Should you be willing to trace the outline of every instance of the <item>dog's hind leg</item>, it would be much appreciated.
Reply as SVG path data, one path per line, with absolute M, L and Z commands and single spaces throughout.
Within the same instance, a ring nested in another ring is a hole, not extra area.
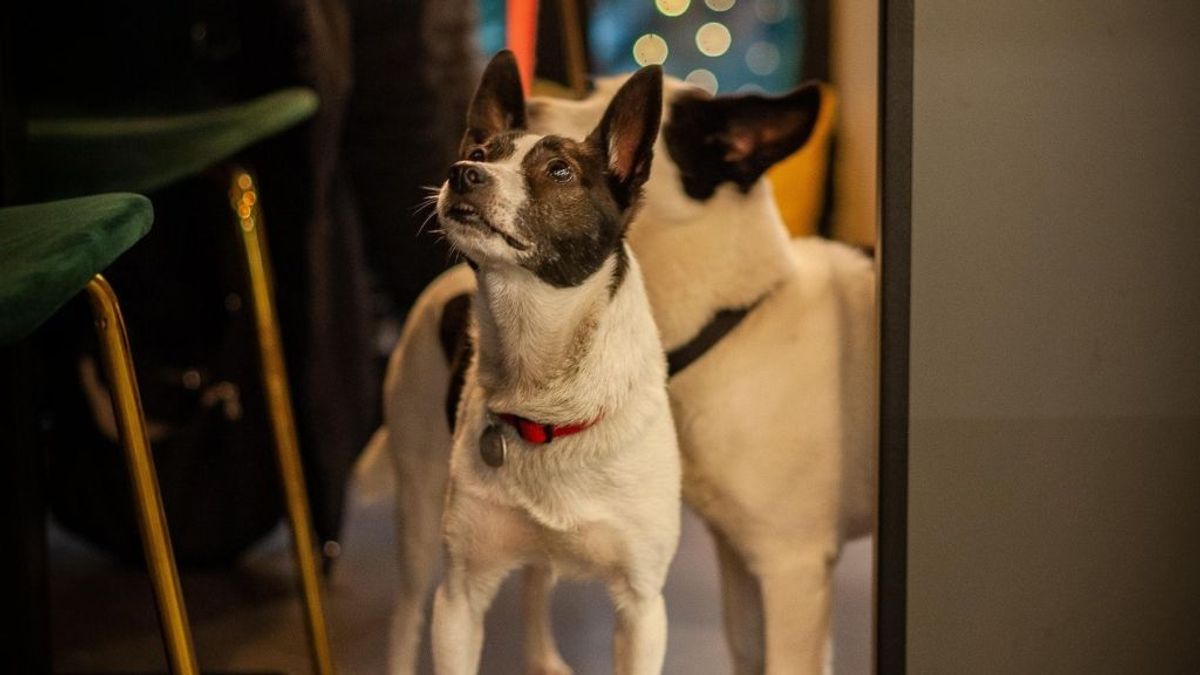
M 449 470 L 448 457 L 451 439 L 436 403 L 432 402 L 432 411 L 420 417 L 421 404 L 414 401 L 405 415 L 392 414 L 389 420 L 389 453 L 394 460 L 396 477 L 395 514 L 399 574 L 391 625 L 389 665 L 391 675 L 414 675 L 420 651 L 426 603 L 436 582 L 441 558 L 441 521 L 445 491 Z
M 542 565 L 530 565 L 525 568 L 522 593 L 523 616 L 525 629 L 524 642 L 524 653 L 526 672 L 530 675 L 571 675 L 572 671 L 562 658 L 554 639 L 551 616 L 551 603 L 552 593 L 556 580 L 556 575 L 550 567 Z
M 448 457 L 451 439 L 436 401 L 421 401 L 414 393 L 413 401 L 406 401 L 406 412 L 389 411 L 389 454 L 394 460 L 396 480 L 395 501 L 399 575 L 391 625 L 389 665 L 391 675 L 412 675 L 416 670 L 420 648 L 426 603 L 436 581 L 441 557 L 441 521 L 445 491 L 449 470 Z
M 766 675 L 818 675 L 826 672 L 831 613 L 831 578 L 832 556 L 814 554 L 792 559 L 785 564 L 759 570 L 765 613 Z
M 397 595 L 391 622 L 388 671 L 393 675 L 412 675 L 417 671 L 426 603 L 436 581 L 441 554 L 441 520 L 452 437 L 445 410 L 450 392 L 451 364 L 442 340 L 445 297 L 456 297 L 462 288 L 473 283 L 465 267 L 457 273 L 446 273 L 430 286 L 409 314 L 405 329 L 390 362 L 384 389 L 387 449 L 395 474 L 395 504 L 399 573 Z
M 444 456 L 426 461 L 411 456 L 400 460 L 409 464 L 408 469 L 398 474 L 407 478 L 396 487 L 396 509 L 399 574 L 395 604 L 392 616 L 389 655 L 389 672 L 393 675 L 411 675 L 415 673 L 420 649 L 426 601 L 436 581 L 441 557 L 441 540 L 440 525 L 444 492 L 448 471 L 448 463 Z M 422 468 L 414 469 L 413 462 L 420 464 Z M 442 440 L 448 447 L 449 438 Z
M 409 570 L 415 566 L 419 571 L 430 565 L 429 561 L 413 560 L 409 551 L 418 549 L 405 539 L 406 531 L 398 527 L 399 561 L 402 569 L 391 620 L 391 631 L 388 647 L 388 672 L 392 675 L 415 675 L 422 622 L 422 607 L 429 588 L 417 588 L 411 581 L 415 577 Z M 396 493 L 395 484 L 397 477 L 393 470 L 396 460 L 392 457 L 391 438 L 385 425 L 374 434 L 355 467 L 353 487 L 357 492 L 357 498 L 368 503 L 389 497 L 394 502 L 396 522 L 407 521 L 411 518 L 399 501 L 403 496 Z
M 724 631 L 732 654 L 735 675 L 761 675 L 764 671 L 764 633 L 762 596 L 758 581 L 750 572 L 741 556 L 718 531 L 711 529 L 717 552 L 720 569 Z

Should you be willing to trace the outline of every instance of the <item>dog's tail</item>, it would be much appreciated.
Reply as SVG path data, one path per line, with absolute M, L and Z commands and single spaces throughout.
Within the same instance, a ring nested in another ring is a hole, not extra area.
M 360 504 L 372 505 L 392 499 L 395 481 L 392 461 L 388 455 L 388 428 L 382 425 L 371 437 L 354 466 L 351 483 L 351 490 Z

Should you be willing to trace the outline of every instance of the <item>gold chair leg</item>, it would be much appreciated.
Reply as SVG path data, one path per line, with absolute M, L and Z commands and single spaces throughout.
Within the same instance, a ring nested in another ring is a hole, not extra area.
M 247 264 L 253 309 L 260 350 L 260 360 L 269 413 L 293 539 L 293 550 L 306 612 L 306 622 L 314 674 L 332 675 L 334 670 L 318 572 L 310 509 L 306 490 L 273 295 L 273 283 L 266 241 L 254 178 L 248 171 L 238 168 L 233 170 L 230 191 L 231 204 L 236 214 Z
M 116 295 L 102 275 L 95 275 L 86 288 L 94 316 L 104 365 L 113 397 L 114 408 L 133 488 L 140 531 L 151 578 L 167 655 L 171 672 L 177 675 L 197 675 L 199 671 L 159 490 L 125 326 Z

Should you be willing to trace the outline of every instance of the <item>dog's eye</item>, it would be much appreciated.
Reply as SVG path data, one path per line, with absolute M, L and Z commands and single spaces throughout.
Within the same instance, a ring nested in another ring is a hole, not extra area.
M 550 177 L 556 181 L 560 182 L 564 182 L 568 181 L 572 178 L 573 174 L 571 167 L 567 162 L 560 160 L 553 160 L 547 167 L 547 172 Z
M 486 154 L 482 148 L 475 148 L 469 153 L 468 158 L 469 161 L 478 162 L 483 162 L 486 158 Z

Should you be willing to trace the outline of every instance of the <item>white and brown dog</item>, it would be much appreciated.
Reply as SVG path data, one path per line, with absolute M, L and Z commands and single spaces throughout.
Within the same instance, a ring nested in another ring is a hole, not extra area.
M 460 155 L 436 199 L 438 220 L 452 246 L 471 261 L 476 277 L 470 336 L 472 351 L 457 409 L 442 524 L 447 570 L 435 598 L 433 624 L 434 663 L 438 674 L 456 675 L 478 672 L 485 611 L 503 578 L 516 567 L 530 567 L 548 579 L 560 572 L 602 580 L 607 585 L 617 610 L 614 660 L 618 674 L 651 675 L 661 671 L 666 645 L 666 613 L 661 591 L 679 537 L 680 462 L 666 389 L 666 365 L 637 262 L 626 247 L 625 236 L 649 172 L 662 109 L 662 72 L 653 66 L 634 74 L 617 92 L 593 131 L 583 140 L 529 132 L 515 58 L 504 51 L 489 63 L 472 103 Z M 413 446 L 404 449 L 401 466 L 429 452 L 444 461 L 444 448 Z
M 628 234 L 631 247 L 642 262 L 646 288 L 671 368 L 669 390 L 683 462 L 683 498 L 707 521 L 715 538 L 721 567 L 725 624 L 737 674 L 801 675 L 829 669 L 830 572 L 843 541 L 870 533 L 874 522 L 876 396 L 875 275 L 871 260 L 854 248 L 815 238 L 788 240 L 764 171 L 805 144 L 821 106 L 821 88 L 809 85 L 782 97 L 712 96 L 668 78 L 664 95 L 664 120 L 643 206 Z M 464 265 L 439 276 L 414 306 L 392 358 L 385 387 L 385 427 L 377 433 L 359 468 L 379 473 L 378 459 L 388 454 L 396 460 L 401 576 L 392 634 L 392 673 L 414 673 L 424 604 L 438 568 L 437 530 L 447 472 L 446 454 L 465 351 L 462 334 L 476 279 Z M 533 99 L 528 112 L 530 129 L 581 138 L 600 120 L 623 79 L 600 80 L 593 95 L 581 102 Z M 548 619 L 549 574 L 532 567 L 526 578 L 526 658 L 530 672 L 568 672 L 555 650 Z

